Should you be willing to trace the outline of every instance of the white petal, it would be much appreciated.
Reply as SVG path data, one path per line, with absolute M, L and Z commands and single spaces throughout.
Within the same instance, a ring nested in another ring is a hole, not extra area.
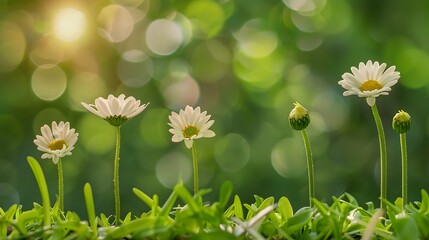
M 119 116 L 120 114 L 120 106 L 117 98 L 113 97 L 112 97 L 110 98 L 109 99 L 109 105 L 110 111 L 112 114 L 113 115 Z
M 185 123 L 188 124 L 191 122 L 192 115 L 194 111 L 194 109 L 188 105 L 187 105 L 183 113 L 182 114 L 182 109 L 181 112 L 178 114 L 183 117 Z
M 207 130 L 208 129 L 214 124 L 214 120 L 211 120 L 207 122 L 201 129 L 203 131 Z
M 95 100 L 95 104 L 98 110 L 98 115 L 103 118 L 106 118 L 107 116 L 111 116 L 112 114 L 109 108 L 108 104 L 106 100 L 101 98 L 99 98 Z
M 201 111 L 200 107 L 198 107 L 193 111 L 189 124 L 195 126 L 201 116 Z
M 203 137 L 208 138 L 214 137 L 215 135 L 215 134 L 212 130 L 208 130 L 204 132 L 203 133 Z
M 41 146 L 47 147 L 48 146 L 50 142 L 47 142 L 49 141 L 45 138 L 39 135 L 37 135 L 35 140 L 33 141 L 36 145 Z
M 125 96 L 124 94 L 120 94 L 117 99 L 119 100 L 117 101 L 121 104 L 124 102 Z M 129 97 L 126 99 L 135 99 L 133 97 Z
M 59 157 L 57 156 L 53 156 L 52 160 L 54 164 L 57 164 L 59 160 Z
M 197 123 L 195 125 L 196 127 L 201 129 L 202 128 L 206 125 L 209 120 L 211 116 L 210 115 L 206 115 L 208 116 L 201 117 Z
M 375 102 L 376 102 L 376 98 L 372 97 L 367 97 L 366 99 L 367 103 L 370 107 L 374 106 Z
M 169 118 L 170 122 L 174 125 L 171 127 L 182 129 L 186 127 L 186 122 L 181 116 L 174 112 L 171 113 L 173 114 L 169 116 Z
M 366 78 L 365 77 L 358 69 L 353 67 L 351 70 L 352 70 L 352 74 L 355 76 L 356 80 L 360 82 L 360 83 L 364 82 Z
M 148 103 L 144 105 L 142 105 L 138 107 L 133 110 L 132 110 L 131 114 L 127 115 L 129 116 L 126 117 L 131 118 L 139 114 L 144 111 L 146 107 L 147 107 L 149 103 Z
M 80 103 L 87 109 L 87 110 L 96 115 L 100 116 L 99 113 L 100 112 L 96 110 L 94 105 L 90 104 L 87 104 L 83 102 Z
M 49 143 L 53 141 L 54 140 L 51 129 L 50 128 L 48 125 L 43 125 L 45 126 L 41 127 L 41 131 L 43 138 L 45 138 Z
M 184 138 L 182 135 L 173 135 L 172 140 L 174 142 L 179 142 L 185 139 Z
M 188 149 L 191 149 L 193 144 L 193 140 L 191 139 L 184 139 L 185 144 Z
M 134 108 L 134 103 L 136 102 L 131 100 L 133 99 L 128 98 L 121 104 L 120 108 L 119 115 L 127 117 L 131 114 Z

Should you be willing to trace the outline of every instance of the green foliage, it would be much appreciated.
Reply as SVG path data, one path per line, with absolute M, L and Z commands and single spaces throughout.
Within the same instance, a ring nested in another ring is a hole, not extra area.
M 331 205 L 313 198 L 314 208 L 304 207 L 295 212 L 288 198 L 283 196 L 278 201 L 273 197 L 266 198 L 255 195 L 253 204 L 243 203 L 237 194 L 232 199 L 233 189 L 232 183 L 227 181 L 220 188 L 218 200 L 212 203 L 203 202 L 204 195 L 211 191 L 203 188 L 194 196 L 179 182 L 163 205 L 156 194 L 152 198 L 136 187 L 132 191 L 150 210 L 137 216 L 129 212 L 120 224 L 113 225 L 114 218 L 103 213 L 96 217 L 91 185 L 87 184 L 83 187 L 88 220 L 82 220 L 78 214 L 72 211 L 64 212 L 60 211 L 56 203 L 52 208 L 49 204 L 49 195 L 42 170 L 35 159 L 29 157 L 28 161 L 38 182 L 44 205 L 34 204 L 32 209 L 24 211 L 21 205 L 14 204 L 7 209 L 0 208 L 0 239 L 138 239 L 224 239 L 228 240 L 243 239 L 390 239 L 429 239 L 429 195 L 425 190 L 421 190 L 421 200 L 406 205 L 405 209 L 402 208 L 402 198 L 392 202 L 382 199 L 387 208 L 386 212 L 375 208 L 371 202 L 362 207 L 352 195 L 346 193 L 338 197 L 333 197 Z
M 44 175 L 40 166 L 38 162 L 33 158 L 28 156 L 27 160 L 32 170 L 37 182 L 42 199 L 43 206 L 44 212 L 44 222 L 45 226 L 50 226 L 49 210 L 51 206 L 50 207 L 50 202 L 48 189 Z

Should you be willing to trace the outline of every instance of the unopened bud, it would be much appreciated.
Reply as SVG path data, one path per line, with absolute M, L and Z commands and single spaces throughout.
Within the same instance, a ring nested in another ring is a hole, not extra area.
M 295 130 L 302 130 L 306 128 L 309 124 L 310 122 L 310 118 L 307 109 L 305 109 L 302 105 L 297 102 L 294 103 L 295 106 L 290 113 L 288 118 L 290 126 Z
M 399 133 L 406 133 L 410 128 L 411 123 L 411 119 L 410 115 L 402 110 L 401 110 L 393 117 L 392 126 L 395 131 Z

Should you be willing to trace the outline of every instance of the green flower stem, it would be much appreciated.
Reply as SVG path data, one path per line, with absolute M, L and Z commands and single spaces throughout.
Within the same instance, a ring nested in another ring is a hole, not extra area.
M 310 207 L 313 207 L 314 205 L 312 201 L 312 200 L 315 196 L 314 177 L 313 162 L 313 158 L 310 144 L 308 136 L 305 129 L 304 128 L 301 132 L 306 152 L 307 162 L 308 175 L 309 193 L 309 199 Z
M 115 224 L 119 226 L 120 220 L 120 202 L 119 183 L 119 164 L 120 144 L 120 126 L 117 126 L 116 129 L 117 130 L 116 147 L 114 162 L 114 187 L 115 207 Z
M 401 155 L 402 161 L 402 204 L 404 210 L 407 202 L 407 154 L 406 137 L 406 133 L 401 133 L 400 136 Z
M 198 186 L 198 164 L 197 153 L 195 141 L 194 140 L 192 147 L 192 155 L 193 161 L 194 179 L 194 194 L 197 194 L 198 192 L 199 187 Z
M 58 166 L 58 206 L 60 210 L 60 211 L 64 211 L 64 184 L 63 175 L 62 160 L 60 157 L 57 164 Z
M 386 143 L 383 126 L 382 123 L 378 110 L 375 104 L 371 107 L 371 109 L 373 114 L 377 129 L 378 133 L 380 149 L 380 162 L 381 176 L 380 174 L 381 179 L 380 183 L 381 185 L 380 190 L 381 188 L 380 197 L 382 199 L 386 199 L 387 193 L 387 156 Z M 386 209 L 385 204 L 381 199 L 380 201 L 380 205 L 382 209 Z

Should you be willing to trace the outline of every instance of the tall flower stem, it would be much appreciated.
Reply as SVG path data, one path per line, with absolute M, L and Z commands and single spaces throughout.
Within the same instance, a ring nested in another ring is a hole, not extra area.
M 304 128 L 301 132 L 304 143 L 305 148 L 306 152 L 307 162 L 308 175 L 309 193 L 309 199 L 310 207 L 312 207 L 314 206 L 312 200 L 315 196 L 314 177 L 313 162 L 313 158 L 310 144 L 308 136 L 305 129 Z
M 406 137 L 406 133 L 401 133 L 400 136 L 401 155 L 402 161 L 402 206 L 404 210 L 407 202 L 407 154 Z
M 117 133 L 116 142 L 116 148 L 114 162 L 114 187 L 115 207 L 115 221 L 116 225 L 119 225 L 120 221 L 120 202 L 119 183 L 119 164 L 120 144 L 120 127 L 122 126 L 116 126 Z
M 62 160 L 60 157 L 57 164 L 58 166 L 58 206 L 61 212 L 62 211 L 64 210 L 64 184 L 63 175 Z
M 382 199 L 386 199 L 387 193 L 387 156 L 386 143 L 384 131 L 382 123 L 376 104 L 374 104 L 371 108 L 373 114 L 377 129 L 378 133 L 380 149 L 380 168 L 381 173 L 380 178 L 381 178 L 380 183 L 380 198 Z M 385 204 L 381 199 L 380 204 L 381 209 L 386 209 Z
M 192 146 L 192 150 L 193 166 L 194 175 L 193 173 L 194 182 L 194 194 L 197 194 L 199 189 L 198 182 L 199 181 L 198 174 L 198 164 L 197 153 L 195 141 L 194 141 Z

